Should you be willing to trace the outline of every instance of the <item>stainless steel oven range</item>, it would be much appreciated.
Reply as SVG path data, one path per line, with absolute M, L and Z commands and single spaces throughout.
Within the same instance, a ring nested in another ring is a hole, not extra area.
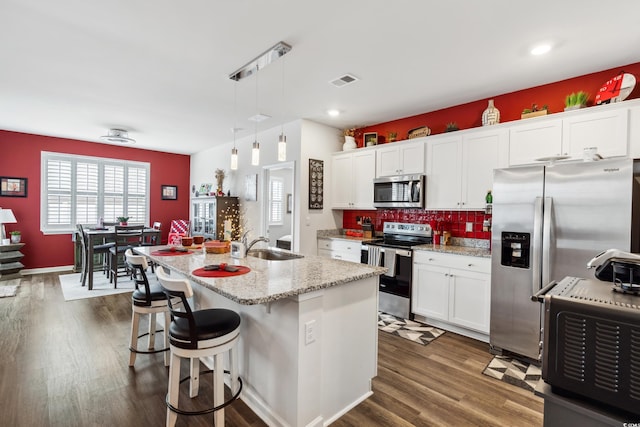
M 383 226 L 383 239 L 363 245 L 362 258 L 362 263 L 387 267 L 388 272 L 380 276 L 379 293 L 379 310 L 397 317 L 411 320 L 413 316 L 410 311 L 411 303 L 412 259 L 412 247 L 414 246 L 432 243 L 432 228 L 427 224 L 385 222 Z

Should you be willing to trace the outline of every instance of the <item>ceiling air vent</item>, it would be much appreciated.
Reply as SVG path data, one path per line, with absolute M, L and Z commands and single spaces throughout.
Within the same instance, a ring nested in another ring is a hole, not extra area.
M 358 78 L 354 76 L 349 74 L 346 74 L 331 81 L 329 83 L 337 87 L 342 87 L 346 85 L 350 84 L 359 80 Z

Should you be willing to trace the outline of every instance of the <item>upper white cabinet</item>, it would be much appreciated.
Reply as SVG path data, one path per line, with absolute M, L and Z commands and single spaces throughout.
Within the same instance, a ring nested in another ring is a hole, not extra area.
M 540 121 L 536 120 L 529 123 L 518 124 L 511 127 L 509 131 L 509 165 L 515 165 L 534 163 L 535 159 L 552 156 L 560 156 L 562 152 L 562 119 Z
M 376 149 L 377 156 L 376 163 L 376 177 L 413 174 L 425 174 L 425 138 L 417 138 L 410 142 L 390 143 Z
M 628 122 L 629 112 L 628 108 L 599 111 L 572 116 L 563 119 L 563 151 L 573 158 L 582 159 L 584 148 L 597 147 L 597 151 L 603 158 L 621 156 L 626 156 L 628 152 Z
M 541 158 L 561 156 L 567 156 L 573 159 L 582 159 L 584 148 L 597 147 L 597 152 L 603 157 L 627 156 L 629 152 L 629 108 L 605 108 L 595 111 L 586 110 L 573 112 L 563 118 L 549 119 L 544 118 L 534 119 L 529 123 L 516 124 L 510 127 L 509 144 L 509 165 L 530 164 Z
M 332 160 L 332 174 L 331 178 L 332 198 L 332 208 L 337 209 L 374 209 L 373 204 L 373 181 L 375 177 L 376 153 L 374 150 L 355 150 L 347 152 L 334 154 Z
M 493 173 L 494 168 L 506 167 L 508 163 L 507 155 L 508 149 L 508 131 L 502 128 L 484 130 L 458 135 L 444 136 L 429 142 L 427 152 L 428 165 L 427 172 L 427 209 L 474 209 L 481 210 L 485 208 L 485 198 L 487 191 L 492 189 Z

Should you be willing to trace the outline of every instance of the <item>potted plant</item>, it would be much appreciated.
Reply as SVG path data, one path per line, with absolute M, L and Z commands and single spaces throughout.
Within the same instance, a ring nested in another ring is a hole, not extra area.
M 12 231 L 10 232 L 11 238 L 11 243 L 20 243 L 21 239 L 21 232 L 16 230 L 17 231 Z
M 445 128 L 445 132 L 450 132 L 459 130 L 459 128 L 456 122 L 451 122 L 447 123 Z
M 543 115 L 546 115 L 548 112 L 548 106 L 543 104 L 542 108 L 540 108 L 536 104 L 532 104 L 532 106 L 529 110 L 529 108 L 524 109 L 521 114 L 521 119 L 535 117 Z
M 126 226 L 128 222 L 129 217 L 120 216 L 116 218 L 119 223 L 119 225 L 124 226 Z
M 565 106 L 564 111 L 568 111 L 582 108 L 587 106 L 589 96 L 585 91 L 580 91 L 576 93 L 572 93 L 566 96 L 565 101 Z

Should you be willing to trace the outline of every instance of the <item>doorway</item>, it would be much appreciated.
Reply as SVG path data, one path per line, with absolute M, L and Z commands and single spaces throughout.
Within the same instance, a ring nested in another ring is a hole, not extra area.
M 270 241 L 269 246 L 290 250 L 294 250 L 295 186 L 295 162 L 286 162 L 273 165 L 263 166 L 263 192 L 264 207 L 263 218 L 263 235 L 269 238 Z

